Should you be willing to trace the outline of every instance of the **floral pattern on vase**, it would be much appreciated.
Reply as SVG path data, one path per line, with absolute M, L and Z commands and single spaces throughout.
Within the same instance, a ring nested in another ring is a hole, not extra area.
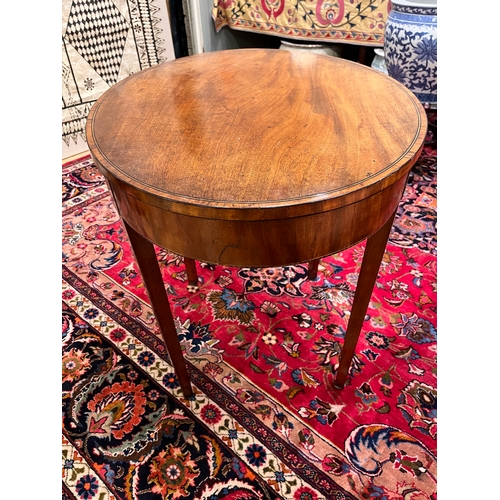
M 384 50 L 388 74 L 411 90 L 423 104 L 429 104 L 431 108 L 437 107 L 437 8 L 435 2 L 422 2 L 416 3 L 409 0 L 393 0 L 391 9 L 388 15 L 385 31 Z

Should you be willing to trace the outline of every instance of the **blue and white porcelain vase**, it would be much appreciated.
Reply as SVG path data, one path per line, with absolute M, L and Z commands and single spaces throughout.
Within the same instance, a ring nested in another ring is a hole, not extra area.
M 401 83 L 414 93 L 421 103 L 433 109 L 437 109 L 437 0 L 391 0 L 391 6 L 387 17 L 384 40 L 384 52 L 388 74 Z

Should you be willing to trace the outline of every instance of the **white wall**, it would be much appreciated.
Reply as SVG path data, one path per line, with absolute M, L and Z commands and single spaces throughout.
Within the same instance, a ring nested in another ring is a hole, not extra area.
M 191 22 L 191 29 L 198 27 L 201 32 L 197 37 L 201 46 L 195 53 L 241 48 L 260 47 L 264 47 L 279 48 L 279 38 L 273 36 L 256 33 L 245 32 L 231 29 L 226 26 L 217 33 L 215 27 L 212 17 L 212 12 L 213 0 L 187 0 L 189 10 L 188 15 Z M 195 44 L 196 33 L 192 32 L 193 40 L 193 49 L 195 49 Z
M 199 4 L 200 6 L 200 13 L 203 35 L 204 52 L 208 52 L 229 49 L 239 48 L 238 42 L 232 31 L 226 27 L 217 34 L 212 17 L 212 10 L 213 0 L 200 0 Z

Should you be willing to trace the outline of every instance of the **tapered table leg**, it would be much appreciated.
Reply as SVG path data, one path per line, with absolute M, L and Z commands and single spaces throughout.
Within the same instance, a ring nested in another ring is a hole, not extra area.
M 196 268 L 196 261 L 193 259 L 186 257 L 184 257 L 184 262 L 188 279 L 188 283 L 191 285 L 196 286 L 198 283 L 198 276 Z
M 186 398 L 192 397 L 193 392 L 189 376 L 175 326 L 164 284 L 159 267 L 153 244 L 145 239 L 124 221 L 123 221 L 146 289 L 165 344 L 171 360 L 182 391 Z
M 311 280 L 315 280 L 317 277 L 318 270 L 320 259 L 316 259 L 311 261 L 308 263 L 308 279 Z
M 342 350 L 340 356 L 340 362 L 335 381 L 335 387 L 339 389 L 343 389 L 347 376 L 348 372 L 354 353 L 369 303 L 392 226 L 396 210 L 394 213 L 380 230 L 368 238 L 359 275 L 349 321 Z

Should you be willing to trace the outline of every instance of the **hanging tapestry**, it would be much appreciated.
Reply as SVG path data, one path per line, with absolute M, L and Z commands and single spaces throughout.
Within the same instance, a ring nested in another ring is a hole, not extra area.
M 168 15 L 165 0 L 62 0 L 62 139 L 68 147 L 72 139 L 76 143 L 79 137 L 85 140 L 84 132 L 87 115 L 94 102 L 108 89 L 117 82 L 132 74 L 165 61 L 175 59 Z
M 390 0 L 214 0 L 212 15 L 217 33 L 225 26 L 238 30 L 263 33 L 291 39 L 324 41 L 382 47 L 386 19 Z

